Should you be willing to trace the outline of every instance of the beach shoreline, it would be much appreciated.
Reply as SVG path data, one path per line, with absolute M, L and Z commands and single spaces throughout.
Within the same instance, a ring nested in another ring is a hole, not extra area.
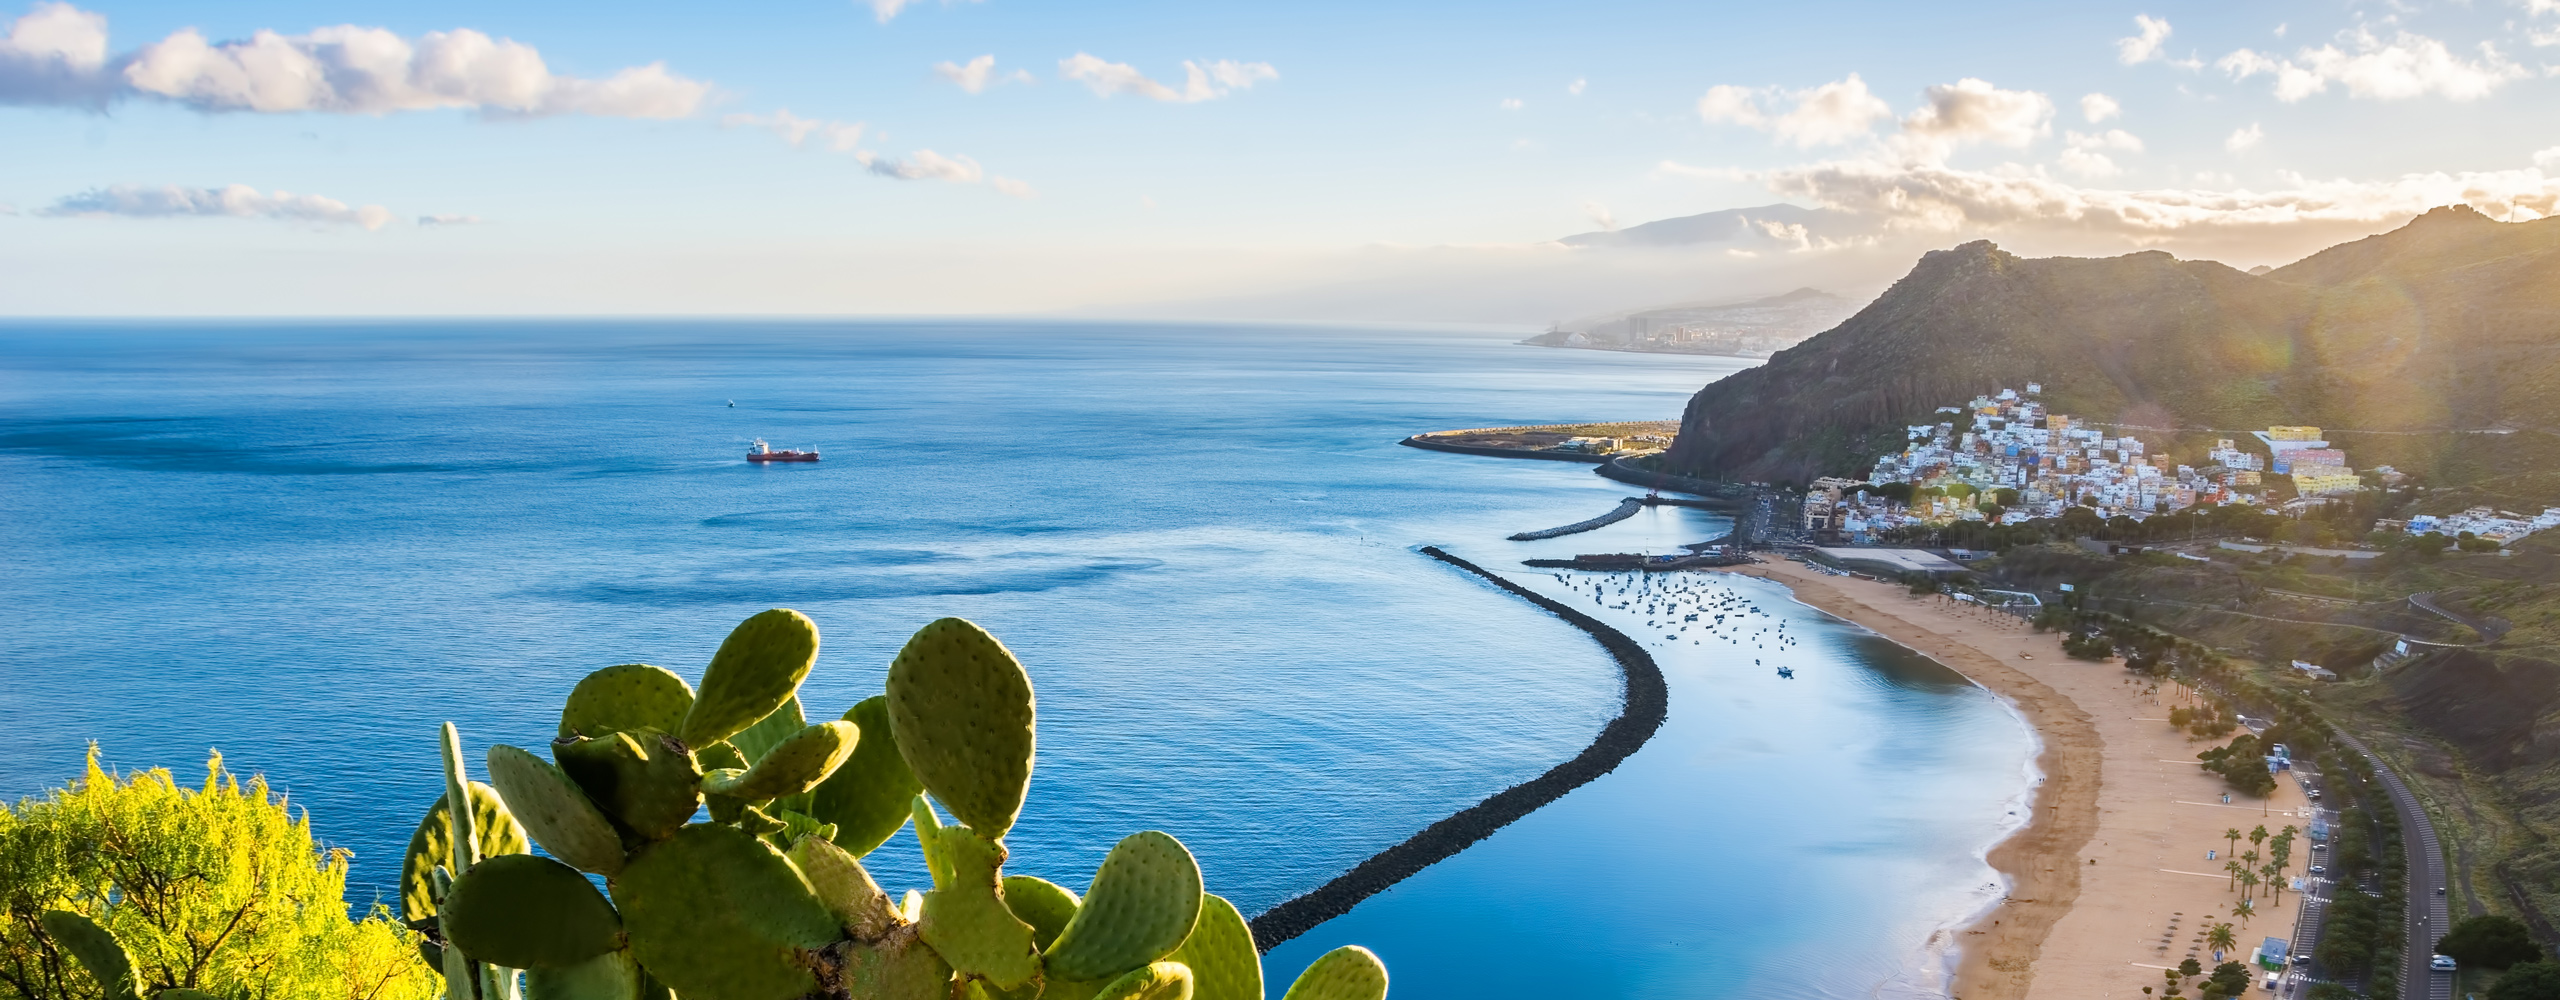
M 1725 570 L 1784 584 L 1799 602 L 1860 626 L 1951 668 L 2006 702 L 2027 725 L 2035 744 L 2027 818 L 1984 852 L 1985 861 L 2003 876 L 2005 893 L 1953 932 L 1953 974 L 1948 993 L 1958 1000 L 1999 1000 L 2029 996 L 2037 963 L 2054 928 L 2082 897 L 2079 856 L 2100 830 L 2101 740 L 2089 714 L 2069 697 L 1982 647 L 1961 639 L 1963 626 L 1944 621 L 1950 614 L 1908 597 L 1892 600 L 1900 587 L 1852 578 L 1831 577 L 1790 562 L 1771 562 Z M 2058 638 L 2043 637 L 2055 659 L 2062 657 Z

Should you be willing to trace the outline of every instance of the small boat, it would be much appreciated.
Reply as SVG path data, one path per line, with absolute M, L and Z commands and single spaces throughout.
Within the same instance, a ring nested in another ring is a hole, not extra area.
M 1795 676 L 1792 667 L 1782 666 L 1777 669 L 1777 674 L 1782 678 L 1791 679 Z
M 754 441 L 752 449 L 745 456 L 749 462 L 816 462 L 820 460 L 818 451 L 772 450 L 764 439 L 759 438 Z

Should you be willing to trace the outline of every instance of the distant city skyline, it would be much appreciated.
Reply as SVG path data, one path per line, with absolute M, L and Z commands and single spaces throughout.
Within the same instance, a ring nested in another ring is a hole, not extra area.
M 1197 7 L 1136 3 L 1070 8 L 1011 0 L 825 2 L 718 11 L 661 6 L 263 2 L 232 4 L 85 1 L 0 7 L 0 315 L 684 313 L 883 314 L 1040 312 L 1535 324 L 1588 312 L 1767 294 L 1805 283 L 1863 297 L 1928 249 L 1986 237 L 2023 254 L 2113 254 L 2151 247 L 2250 267 L 2385 229 L 2432 205 L 2463 202 L 2515 222 L 2560 212 L 2560 0 L 2483 0 L 2479 3 L 1917 7 L 1859 2 L 1725 9 L 1673 4 Z M 1556 246 L 1570 234 L 1774 202 L 1836 211 L 1832 229 L 1761 219 L 1719 243 L 1644 249 Z

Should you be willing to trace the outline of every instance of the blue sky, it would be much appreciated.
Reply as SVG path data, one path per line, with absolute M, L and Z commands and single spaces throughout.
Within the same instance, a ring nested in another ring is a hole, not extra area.
M 1574 309 L 1813 280 L 1857 291 L 1896 274 L 1917 250 L 1986 235 L 2024 251 L 2102 253 L 2152 246 L 2258 264 L 2392 226 L 2426 203 L 2466 199 L 2508 219 L 2551 213 L 2560 163 L 2560 0 L 2474 0 L 2470 4 L 1434 4 L 908 3 L 891 14 L 844 0 L 751 6 L 332 2 L 155 3 L 85 0 L 0 9 L 20 23 L 0 51 L 0 313 L 977 312 L 1069 310 L 1521 322 Z M 1782 201 L 1860 218 L 1833 247 L 1794 234 L 1680 255 L 1559 255 L 1537 243 L 1586 229 Z M 464 29 L 531 48 L 551 76 L 486 62 L 436 91 L 410 63 L 385 72 L 405 93 L 283 92 L 256 73 L 343 72 L 356 61 L 311 38 L 339 26 L 384 30 L 423 54 Z M 104 22 L 106 61 L 83 69 L 61 39 Z M 976 93 L 935 67 L 994 57 Z M 298 68 L 226 47 L 266 32 Z

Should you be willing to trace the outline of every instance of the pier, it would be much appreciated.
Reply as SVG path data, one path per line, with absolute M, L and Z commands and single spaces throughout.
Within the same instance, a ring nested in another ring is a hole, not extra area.
M 1540 540 L 1593 530 L 1628 518 L 1647 505 L 1643 498 L 1628 497 L 1623 500 L 1618 507 L 1605 514 L 1579 522 L 1554 528 L 1517 533 L 1508 536 L 1509 540 L 1518 541 Z

